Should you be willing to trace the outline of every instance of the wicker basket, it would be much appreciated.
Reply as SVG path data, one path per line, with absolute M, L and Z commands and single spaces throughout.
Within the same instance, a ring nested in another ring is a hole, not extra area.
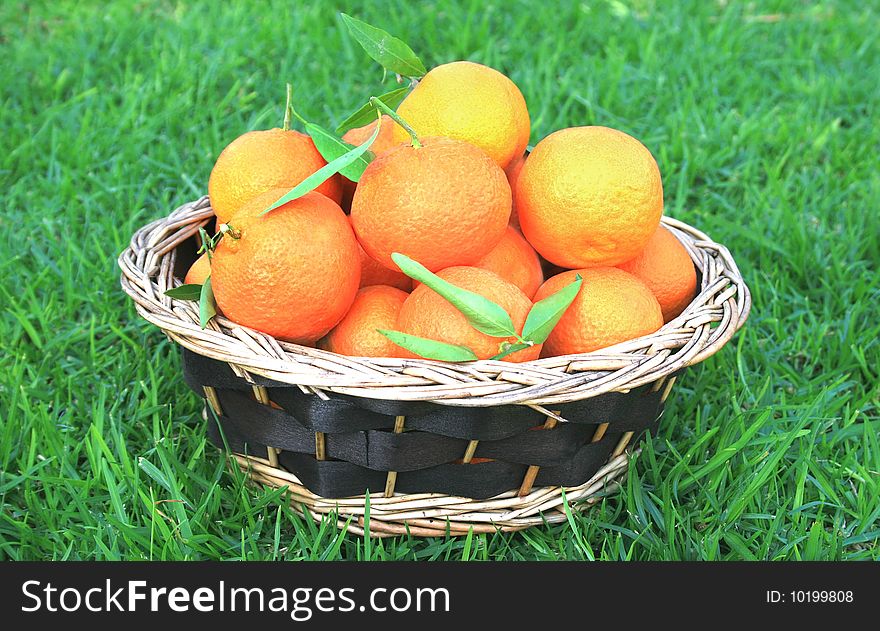
M 528 526 L 566 520 L 565 505 L 581 510 L 616 488 L 640 433 L 654 430 L 678 373 L 718 351 L 744 322 L 750 309 L 750 294 L 728 250 L 684 223 L 665 217 L 662 223 L 683 243 L 697 267 L 700 291 L 683 313 L 653 334 L 592 353 L 548 358 L 519 364 L 488 360 L 454 364 L 425 360 L 349 357 L 277 340 L 218 316 L 202 331 L 195 303 L 165 297 L 164 291 L 177 285 L 195 255 L 196 232 L 215 218 L 205 196 L 138 230 L 119 259 L 123 290 L 134 300 L 138 313 L 182 347 L 186 383 L 204 397 L 212 441 L 231 450 L 233 460 L 257 482 L 288 489 L 292 506 L 300 512 L 334 515 L 339 525 L 362 534 L 365 514 L 369 509 L 371 536 L 438 535 L 519 530 Z

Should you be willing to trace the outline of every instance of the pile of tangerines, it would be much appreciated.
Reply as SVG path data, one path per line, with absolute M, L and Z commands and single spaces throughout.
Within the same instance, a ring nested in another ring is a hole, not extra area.
M 230 320 L 284 340 L 353 356 L 416 357 L 380 331 L 392 331 L 471 349 L 480 360 L 496 356 L 502 344 L 517 342 L 478 331 L 460 310 L 434 290 L 402 273 L 391 254 L 402 253 L 454 286 L 481 295 L 504 308 L 520 334 L 531 306 L 581 277 L 580 289 L 542 344 L 531 344 L 502 358 L 508 362 L 588 352 L 651 333 L 682 312 L 696 294 L 696 271 L 684 246 L 659 223 L 664 206 L 660 171 L 648 148 L 626 133 L 601 126 L 572 127 L 549 134 L 527 154 L 531 119 L 521 92 L 506 75 L 483 65 L 460 61 L 435 67 L 424 75 L 395 111 L 341 137 L 354 147 L 373 137 L 370 161 L 356 183 L 337 173 L 306 194 L 264 213 L 290 190 L 327 164 L 309 135 L 290 129 L 254 130 L 236 139 L 222 151 L 209 177 L 209 198 L 224 236 L 191 267 L 185 282 L 201 285 L 209 275 L 218 310 Z

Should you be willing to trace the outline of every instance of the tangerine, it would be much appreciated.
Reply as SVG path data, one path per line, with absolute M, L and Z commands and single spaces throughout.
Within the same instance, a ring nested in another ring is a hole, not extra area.
M 617 265 L 633 258 L 643 249 L 659 224 L 663 209 L 663 193 L 660 173 L 652 154 L 638 140 L 622 132 L 604 127 L 575 127 L 554 132 L 542 140 L 529 155 L 517 180 L 515 196 L 518 217 L 523 234 L 544 258 L 564 268 L 573 268 Z
M 484 65 L 467 61 L 458 61 L 438 66 L 430 70 L 398 107 L 397 112 L 419 135 L 451 137 L 471 143 L 483 149 L 502 169 L 526 150 L 530 133 L 530 120 L 526 103 L 519 89 L 508 77 L 496 70 Z M 402 143 L 408 140 L 407 132 L 398 126 L 394 126 L 394 138 Z
M 576 274 L 580 274 L 583 279 L 583 284 L 578 294 L 544 343 L 542 356 L 546 357 L 590 352 L 654 332 L 664 324 L 659 303 L 646 285 L 633 275 L 614 267 L 596 267 L 563 272 L 547 280 L 536 292 L 535 301 L 541 300 L 575 281 Z
M 459 265 L 472 265 L 494 248 L 504 235 L 511 211 L 511 191 L 504 173 L 483 151 L 468 143 L 448 138 L 425 138 L 419 147 L 401 145 L 375 158 L 367 167 L 361 177 L 352 201 L 351 220 L 359 241 L 368 255 L 390 269 L 398 270 L 390 255 L 395 252 L 406 254 L 432 271 Z
M 401 307 L 409 294 L 391 286 L 373 285 L 359 290 L 349 311 L 324 339 L 322 345 L 327 350 L 345 355 L 367 357 L 395 357 L 401 355 L 402 349 L 380 333 L 378 329 L 394 329 Z
M 217 305 L 230 320 L 287 341 L 310 344 L 326 334 L 342 319 L 354 300 L 360 280 L 360 256 L 351 226 L 339 205 L 314 190 L 262 216 L 250 214 L 236 215 L 229 222 L 230 229 L 218 243 L 211 262 L 212 284 Z

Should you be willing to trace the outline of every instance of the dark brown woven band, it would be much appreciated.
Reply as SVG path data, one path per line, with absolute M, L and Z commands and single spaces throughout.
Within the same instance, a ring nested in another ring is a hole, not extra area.
M 546 416 L 531 408 L 518 405 L 505 405 L 487 408 L 462 408 L 427 402 L 373 399 L 328 393 L 327 401 L 285 384 L 262 379 L 256 384 L 267 386 L 272 401 L 294 416 L 301 425 L 312 430 L 329 433 L 348 432 L 366 429 L 393 429 L 395 416 L 406 416 L 406 427 L 411 430 L 420 430 L 467 440 L 500 440 L 542 424 Z M 656 418 L 663 393 L 648 384 L 625 393 L 610 392 L 590 398 L 554 406 L 561 416 L 575 424 L 598 425 L 608 423 L 610 432 L 642 431 Z M 203 385 L 222 390 L 236 390 L 250 394 L 253 386 L 234 374 L 227 364 L 182 349 L 182 361 L 185 381 L 195 391 L 201 395 Z
M 412 471 L 400 471 L 397 476 L 396 491 L 404 493 L 440 493 L 480 499 L 491 497 L 518 487 L 529 465 L 494 460 L 475 464 L 443 464 Z M 325 497 L 345 497 L 363 495 L 367 492 L 377 496 L 382 493 L 386 480 L 386 473 L 341 460 L 317 461 L 313 455 L 283 451 L 279 455 L 279 462 L 286 469 L 294 473 L 313 493 Z M 608 460 L 616 441 L 610 437 L 598 443 L 583 445 L 569 462 L 563 465 L 541 468 L 535 481 L 538 486 L 576 486 L 588 480 Z M 227 446 L 230 450 L 240 453 L 263 453 L 265 446 L 240 435 L 235 428 L 227 424 L 225 417 L 219 417 L 220 427 L 215 423 L 209 423 L 209 437 L 217 446 Z
M 410 471 L 448 463 L 461 458 L 469 441 L 417 430 L 396 434 L 382 430 L 365 430 L 325 435 L 325 451 L 327 458 L 343 460 L 377 471 Z M 224 431 L 240 437 L 252 445 L 269 445 L 291 452 L 314 454 L 314 433 L 301 425 L 296 418 L 283 411 L 261 405 L 236 392 L 218 390 L 217 394 L 224 414 L 220 418 Z M 511 437 L 495 441 L 481 440 L 473 457 L 498 459 L 520 464 L 545 466 L 558 466 L 571 460 L 595 431 L 594 425 L 564 424 L 551 432 L 532 432 L 527 430 Z M 641 432 L 654 426 L 654 419 L 646 419 L 643 427 L 632 431 Z M 608 436 L 618 435 L 622 432 L 611 432 Z
M 539 485 L 574 486 L 584 483 L 605 463 L 621 436 L 629 431 L 637 434 L 654 429 L 662 407 L 660 390 L 644 387 L 625 393 L 612 393 L 559 406 L 559 414 L 571 421 L 547 431 L 534 431 L 546 420 L 540 413 L 522 406 L 501 406 L 493 408 L 452 408 L 433 403 L 373 400 L 332 394 L 326 400 L 281 383 L 267 386 L 269 399 L 277 408 L 254 399 L 252 385 L 234 375 L 226 364 L 184 351 L 183 364 L 187 384 L 201 394 L 205 385 L 212 388 L 222 413 L 210 426 L 209 436 L 215 444 L 240 453 L 265 453 L 268 447 L 280 448 L 279 463 L 300 478 L 311 491 L 327 498 L 381 493 L 389 472 L 397 472 L 396 491 L 407 493 L 433 492 L 483 499 L 518 487 L 529 466 L 540 467 L 534 482 Z M 476 464 L 457 464 L 471 441 L 479 441 L 473 457 L 479 459 Z M 315 431 L 323 433 L 324 462 L 315 458 Z M 407 431 L 393 434 L 395 419 L 405 414 Z M 600 424 L 609 424 L 601 440 L 590 442 Z

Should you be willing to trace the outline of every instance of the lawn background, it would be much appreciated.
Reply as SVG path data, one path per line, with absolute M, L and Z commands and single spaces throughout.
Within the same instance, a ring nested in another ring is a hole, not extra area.
M 450 2 L 423 3 L 3 2 L 0 6 L 0 83 L 2 87 L 0 177 L 0 559 L 878 559 L 880 488 L 878 217 L 880 21 L 874 2 Z M 405 39 L 429 66 L 461 58 L 482 62 L 506 72 L 522 89 L 532 114 L 532 144 L 559 127 L 601 123 L 640 137 L 656 156 L 663 174 L 667 214 L 694 224 L 731 248 L 751 288 L 755 304 L 748 324 L 722 352 L 684 375 L 667 406 L 659 436 L 646 443 L 622 491 L 569 523 L 510 535 L 425 540 L 405 538 L 371 542 L 295 516 L 279 492 L 250 487 L 205 440 L 200 401 L 182 383 L 176 350 L 156 329 L 139 320 L 119 287 L 115 259 L 137 227 L 204 193 L 212 162 L 226 143 L 247 130 L 281 125 L 285 81 L 294 83 L 298 109 L 310 119 L 335 123 L 381 88 L 382 72 L 345 33 L 337 12 L 342 9 Z

